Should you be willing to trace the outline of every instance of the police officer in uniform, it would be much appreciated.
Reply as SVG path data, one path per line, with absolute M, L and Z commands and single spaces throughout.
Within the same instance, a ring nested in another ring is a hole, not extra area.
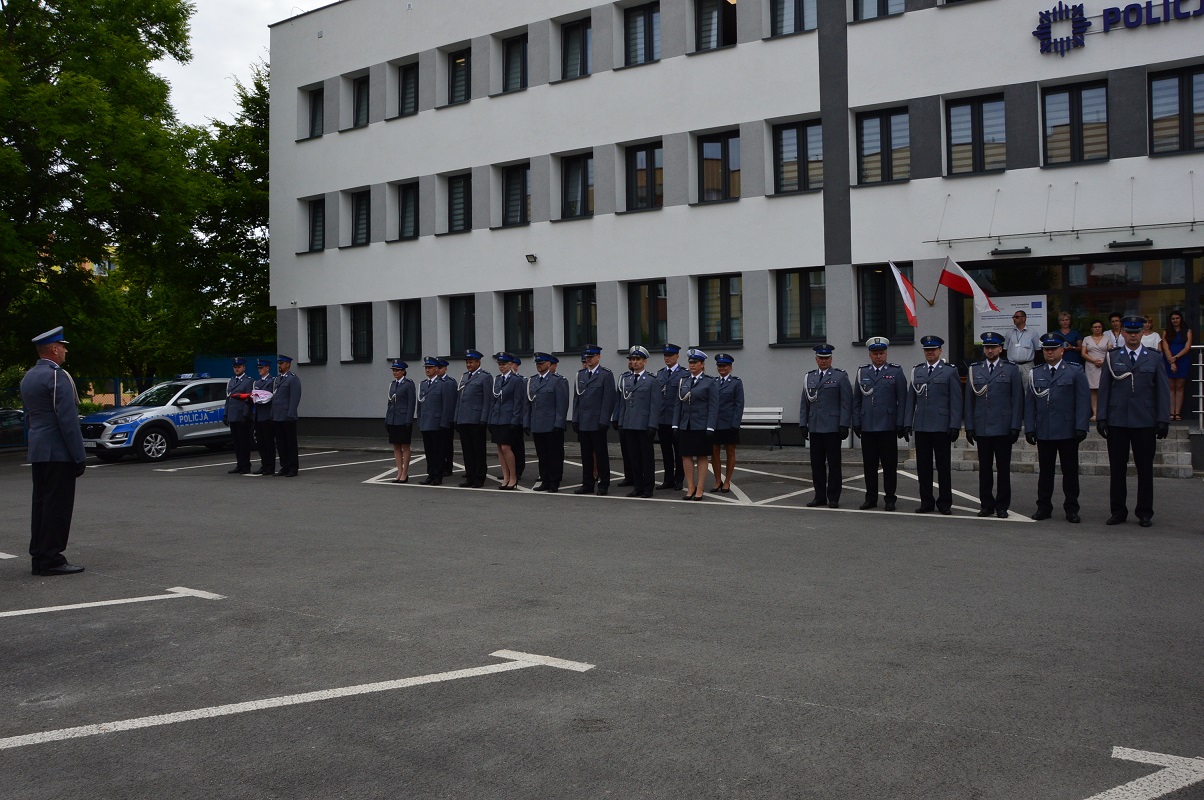
M 961 384 L 957 369 L 943 361 L 941 357 L 944 340 L 936 336 L 925 336 L 920 339 L 926 361 L 914 367 L 908 426 L 912 429 L 915 440 L 920 501 L 915 513 L 931 513 L 934 509 L 945 515 L 951 514 L 952 502 L 951 475 L 951 445 L 959 436 L 962 423 L 963 400 Z M 939 494 L 933 496 L 933 464 L 935 462 Z
M 1090 387 L 1081 365 L 1063 359 L 1067 339 L 1061 333 L 1046 333 L 1040 339 L 1046 362 L 1033 370 L 1031 382 L 1026 391 L 1025 414 L 1025 437 L 1027 442 L 1037 446 L 1039 470 L 1037 493 L 1037 512 L 1031 517 L 1035 520 L 1049 519 L 1052 515 L 1052 497 L 1054 485 L 1055 464 L 1059 462 L 1063 478 L 1064 508 L 1067 520 L 1072 523 L 1079 523 L 1079 444 L 1086 438 L 1091 415 Z
M 1111 515 L 1106 522 L 1110 525 L 1122 524 L 1127 518 L 1127 469 L 1130 450 L 1137 473 L 1137 493 L 1135 513 L 1142 527 L 1151 527 L 1153 514 L 1153 465 L 1157 439 L 1165 439 L 1169 431 L 1170 399 L 1169 381 L 1159 353 L 1141 345 L 1144 317 L 1128 316 L 1121 320 L 1124 344 L 1108 353 L 1101 374 L 1097 406 L 1097 431 L 1108 441 Z
M 662 482 L 655 488 L 664 490 L 673 489 L 679 490 L 683 488 L 684 472 L 672 425 L 672 415 L 677 402 L 675 394 L 681 379 L 687 375 L 688 371 L 679 365 L 681 347 L 670 342 L 663 347 L 663 357 L 665 366 L 657 372 L 655 378 L 662 393 L 661 413 L 658 425 L 658 434 L 664 471 Z
M 442 455 L 444 459 L 442 465 L 442 476 L 447 477 L 452 475 L 454 471 L 455 427 L 454 419 L 455 405 L 458 401 L 458 384 L 454 378 L 450 377 L 447 373 L 450 363 L 450 357 L 437 356 L 438 368 L 438 379 L 447 384 L 451 395 L 451 401 L 453 405 L 453 423 L 442 431 L 443 441 Z
M 643 346 L 630 347 L 628 355 L 629 370 L 620 379 L 618 385 L 618 397 L 612 417 L 618 427 L 621 441 L 625 443 L 629 461 L 628 467 L 633 489 L 626 496 L 652 498 L 655 486 L 655 456 L 653 442 L 659 423 L 663 395 L 655 378 L 645 370 L 649 353 Z
M 233 376 L 228 382 L 224 419 L 231 431 L 236 459 L 236 467 L 228 471 L 228 474 L 249 474 L 251 470 L 251 455 L 253 436 L 253 412 L 251 393 L 254 388 L 254 383 L 250 376 L 246 374 L 246 358 L 238 357 L 233 360 Z
M 532 435 L 538 458 L 540 483 L 533 487 L 533 491 L 558 492 L 563 476 L 565 454 L 564 449 L 564 438 L 569 402 L 569 390 L 568 381 L 553 371 L 552 367 L 559 361 L 554 355 L 538 351 L 534 356 L 537 373 L 526 381 L 526 404 L 525 427 Z
M 1012 446 L 1018 439 L 1023 419 L 1024 407 L 1023 380 L 1019 368 L 1001 357 L 1004 336 L 994 331 L 982 333 L 984 360 L 969 365 L 964 397 L 965 425 L 968 443 L 977 446 L 979 465 L 980 517 L 996 516 L 1006 519 L 1011 498 L 1010 469 Z M 994 469 L 998 470 L 997 485 L 994 478 Z
M 852 414 L 853 432 L 861 438 L 863 470 L 866 486 L 865 500 L 859 508 L 865 510 L 878 507 L 878 470 L 881 465 L 886 511 L 895 511 L 897 499 L 898 439 L 909 437 L 906 428 L 906 414 L 909 391 L 906 376 L 898 365 L 886 362 L 890 343 L 887 338 L 878 336 L 867 340 L 871 363 L 858 368 L 854 383 Z
M 77 392 L 71 376 L 61 367 L 68 353 L 61 325 L 32 339 L 39 358 L 21 380 L 20 391 L 28 432 L 28 458 L 31 464 L 33 488 L 29 553 L 32 559 L 32 574 L 43 576 L 67 575 L 85 571 L 83 566 L 70 564 L 63 554 L 67 546 L 73 513 L 76 480 L 85 473 L 86 454 L 79 422 Z
M 719 406 L 716 429 L 712 439 L 712 453 L 711 460 L 716 482 L 713 493 L 730 493 L 730 481 L 735 469 L 737 446 L 739 442 L 739 432 L 745 405 L 744 387 L 740 378 L 731 374 L 735 358 L 729 353 L 719 353 L 715 358 L 717 376 L 716 380 Z M 727 458 L 726 467 L 721 467 L 721 458 L 724 453 Z
M 423 438 L 423 445 L 427 466 L 427 476 L 420 485 L 442 485 L 446 460 L 447 432 L 451 431 L 454 422 L 456 395 L 455 387 L 451 381 L 442 380 L 439 374 L 440 359 L 427 355 L 423 361 L 426 378 L 416 389 L 416 397 L 418 408 L 418 426 Z
M 393 446 L 397 474 L 394 483 L 407 483 L 411 454 L 412 430 L 415 413 L 416 395 L 414 382 L 407 377 L 408 363 L 401 360 L 395 360 L 391 363 L 392 379 L 389 385 L 385 422 L 390 444 Z
M 299 405 L 301 397 L 301 383 L 296 374 L 291 372 L 292 357 L 279 355 L 277 364 L 279 373 L 274 382 L 273 398 L 271 416 L 280 465 L 278 476 L 297 477 L 299 467 L 297 434 L 297 425 Z
M 576 376 L 573 403 L 573 427 L 578 436 L 583 464 L 582 486 L 576 490 L 575 494 L 596 494 L 603 496 L 608 493 L 611 473 L 607 437 L 614 408 L 616 393 L 613 373 L 607 368 L 599 365 L 601 349 L 597 344 L 587 344 L 583 350 L 583 367 Z
M 458 485 L 463 488 L 483 488 L 486 477 L 486 436 L 492 398 L 493 376 L 487 371 L 480 368 L 482 354 L 475 350 L 467 350 L 464 356 L 465 371 L 458 385 L 458 395 L 455 419 L 459 434 L 466 475 L 465 480 Z
M 275 474 L 276 466 L 276 454 L 274 430 L 271 414 L 272 408 L 272 399 L 270 398 L 263 402 L 254 402 L 254 414 L 255 438 L 261 461 L 260 469 L 252 474 L 270 476 Z M 270 372 L 270 362 L 266 359 L 257 359 L 257 367 L 259 376 L 253 383 L 254 390 L 271 393 L 274 386 L 274 379 Z
M 810 457 L 815 496 L 806 506 L 814 507 L 826 505 L 830 508 L 838 508 L 842 484 L 841 445 L 849 433 L 852 414 L 852 389 L 848 375 L 844 370 L 832 366 L 833 345 L 825 343 L 814 347 L 817 368 L 805 374 L 800 406 L 800 427 L 805 444 L 810 437 Z
M 514 446 L 516 441 L 522 437 L 525 406 L 525 387 L 521 377 L 517 373 L 519 359 L 510 353 L 500 352 L 493 355 L 500 373 L 492 380 L 492 398 L 489 417 L 489 429 L 492 441 L 497 448 L 499 461 L 502 471 L 502 483 L 498 488 L 502 490 L 516 490 L 518 481 L 516 470 Z

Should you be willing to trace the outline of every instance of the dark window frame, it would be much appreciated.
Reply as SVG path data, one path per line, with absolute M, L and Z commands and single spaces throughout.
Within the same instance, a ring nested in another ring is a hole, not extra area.
M 561 27 L 561 79 L 570 80 L 589 76 L 592 72 L 592 19 L 587 17 L 582 19 L 564 23 Z M 571 51 L 569 44 L 574 37 L 580 40 L 576 46 L 580 48 L 581 60 L 579 67 L 575 70 L 570 69 L 569 55 Z
M 772 0 L 771 11 L 771 36 L 783 36 L 817 29 L 817 0 Z M 789 30 L 784 29 L 785 7 L 790 6 L 794 16 L 794 23 Z M 811 25 L 807 24 L 810 19 Z
M 399 66 L 398 71 L 398 117 L 404 117 L 416 115 L 419 110 L 420 78 L 419 65 L 417 61 Z
M 349 323 L 349 336 L 351 361 L 355 363 L 366 363 L 371 362 L 373 349 L 372 310 L 372 303 L 360 303 L 348 305 Z
M 454 233 L 472 230 L 472 179 L 471 172 L 447 177 L 447 211 L 448 233 Z M 463 206 L 463 218 L 461 225 L 455 225 L 454 206 L 457 193 L 461 194 Z
M 823 166 L 822 125 L 819 120 L 809 120 L 778 125 L 773 127 L 773 146 L 774 190 L 775 194 L 786 194 L 823 189 Z M 784 188 L 783 134 L 787 132 L 792 132 L 796 135 L 798 143 L 798 186 L 794 188 Z M 820 170 L 819 181 L 813 180 L 809 167 L 811 162 L 809 145 L 811 131 L 819 132 L 820 149 L 818 162 Z
M 519 34 L 502 40 L 502 93 L 520 91 L 528 87 L 528 33 Z M 512 84 L 511 65 L 511 59 L 519 59 L 518 69 L 517 84 Z
M 898 107 L 857 114 L 856 122 L 856 145 L 858 185 L 900 182 L 910 180 L 910 122 L 909 109 L 905 107 Z M 878 126 L 881 163 L 881 180 L 866 180 L 863 125 L 871 122 L 877 122 Z M 892 125 L 893 119 L 900 116 L 907 117 L 908 133 L 908 167 L 906 175 L 898 176 L 894 159 Z
M 471 58 L 472 54 L 471 47 L 447 53 L 448 80 L 447 93 L 448 106 L 469 102 L 472 98 L 471 73 Z M 462 68 L 463 72 L 463 95 L 459 96 L 456 91 L 457 75 Z M 463 67 L 457 67 L 456 62 L 463 57 Z
M 324 135 L 324 88 L 319 87 L 308 92 L 309 128 L 308 138 L 316 138 Z
M 697 141 L 698 203 L 721 202 L 740 199 L 740 135 L 738 130 L 698 136 Z M 705 151 L 706 145 L 720 145 L 720 184 L 716 187 L 708 187 Z M 709 191 L 717 191 L 719 196 L 707 197 Z
M 741 272 L 699 276 L 697 280 L 698 298 L 699 341 L 701 347 L 742 347 L 744 342 L 743 283 Z M 720 282 L 719 291 L 719 333 L 712 337 L 707 330 L 706 284 L 713 281 Z M 730 283 L 725 287 L 723 282 L 730 282 L 733 278 L 739 281 L 740 313 L 739 317 L 740 335 L 734 336 L 734 321 L 729 303 L 724 300 L 731 296 Z
M 564 347 L 566 351 L 579 351 L 585 344 L 597 342 L 597 284 L 582 284 L 562 287 L 564 338 Z M 579 324 L 575 321 L 578 307 L 583 309 L 583 321 Z M 580 302 L 575 299 L 580 292 Z
M 398 185 L 398 209 L 399 217 L 398 238 L 403 241 L 417 239 L 420 234 L 419 228 L 420 224 L 420 188 L 417 180 Z
M 624 65 L 630 67 L 659 61 L 661 52 L 660 33 L 660 1 L 627 8 L 624 11 L 623 42 L 624 54 Z M 635 34 L 633 23 L 638 19 L 642 22 L 643 34 L 637 48 L 643 57 L 637 56 L 633 51 L 633 41 Z
M 527 225 L 530 221 L 531 192 L 530 187 L 530 163 L 526 163 L 507 166 L 502 171 L 502 227 L 513 227 Z M 516 192 L 520 193 L 516 207 L 512 196 Z
M 370 102 L 370 77 L 365 75 L 352 80 L 352 129 L 365 127 L 369 124 Z
M 371 241 L 371 190 L 363 190 L 351 193 L 351 237 L 350 246 L 355 247 L 367 246 Z
M 876 4 L 875 13 L 867 16 L 862 14 L 861 4 L 861 0 L 854 0 L 853 5 L 854 21 L 858 21 L 867 20 L 899 15 L 905 12 L 905 7 L 904 0 L 870 0 Z M 896 6 L 895 10 L 891 10 L 892 3 Z
M 667 279 L 631 282 L 627 284 L 628 316 L 628 345 L 640 344 L 652 349 L 661 348 L 667 343 Z M 647 292 L 647 307 L 649 311 L 645 326 L 644 303 L 644 292 Z M 649 332 L 646 336 L 643 331 L 646 327 Z M 663 317 L 659 312 L 664 305 Z
M 476 345 L 475 312 L 475 294 L 449 296 L 449 342 L 452 354 L 459 355 L 469 349 L 475 349 Z
M 998 171 L 1006 168 L 1006 108 L 1004 94 L 992 94 L 983 96 L 947 101 L 945 110 L 946 156 L 946 167 L 948 175 L 963 175 Z M 986 134 L 984 122 L 985 105 L 1000 104 L 1004 131 L 1004 163 L 1000 166 L 986 166 Z M 955 109 L 969 108 L 971 127 L 971 170 L 954 171 L 954 153 L 953 118 Z
M 325 197 L 312 199 L 308 203 L 308 225 L 309 231 L 307 252 L 313 252 L 325 250 Z
M 776 327 L 777 335 L 776 342 L 780 344 L 794 344 L 826 341 L 827 332 L 826 317 L 826 268 L 821 266 L 777 271 L 775 278 L 776 282 L 776 310 L 777 314 Z M 813 326 L 811 322 L 817 310 L 811 301 L 810 276 L 817 273 L 824 276 L 825 305 L 822 310 L 824 332 L 816 336 L 809 334 Z M 791 299 L 788 289 L 789 278 L 797 274 L 799 287 L 797 298 L 798 303 L 797 314 L 799 322 L 799 336 L 791 335 L 787 330 L 786 322 L 791 311 L 788 307 Z
M 884 336 L 896 344 L 907 344 L 915 342 L 915 328 L 909 324 L 895 278 L 887 264 L 873 264 L 857 267 L 857 286 L 859 309 L 858 321 L 860 341 L 864 342 L 868 338 L 874 336 Z M 881 312 L 883 324 L 879 326 L 883 330 L 870 330 L 870 320 L 867 315 L 879 300 L 883 305 Z M 913 280 L 913 265 L 909 262 L 896 262 L 896 266 L 909 281 Z M 867 285 L 870 280 L 881 285 L 868 287 L 876 296 L 867 297 Z
M 328 358 L 327 308 L 323 306 L 306 308 L 306 315 L 308 363 L 315 364 L 321 364 L 326 362 Z
M 643 144 L 627 146 L 625 150 L 626 174 L 626 207 L 627 211 L 657 208 L 662 208 L 664 204 L 663 161 L 663 141 L 657 141 Z M 644 185 L 647 190 L 641 194 L 638 176 L 641 171 L 648 174 Z M 642 154 L 646 156 L 648 166 L 640 167 L 636 165 L 637 157 Z M 661 177 L 659 184 L 656 179 L 659 173 Z M 660 167 L 656 166 L 659 157 Z M 646 194 L 646 202 L 642 201 Z
M 422 357 L 421 339 L 422 329 L 422 311 L 420 298 L 398 301 L 399 327 L 398 358 L 405 360 L 414 360 Z
M 534 353 L 534 297 L 532 289 L 503 292 L 503 335 L 505 351 L 513 354 L 526 356 Z M 515 315 L 523 317 L 523 319 L 515 319 Z
M 561 217 L 566 220 L 594 216 L 594 161 L 592 152 L 562 157 L 561 162 L 561 174 L 562 194 Z M 571 183 L 575 174 L 579 174 L 578 190 L 574 192 Z M 573 210 L 571 204 L 576 204 L 577 210 Z
M 703 52 L 737 45 L 737 6 L 727 0 L 694 0 L 695 32 L 695 52 Z M 715 18 L 714 44 L 704 45 L 704 22 L 706 15 L 713 13 Z M 710 11 L 705 7 L 713 4 L 714 11 Z
M 1048 166 L 1104 162 L 1110 159 L 1111 137 L 1109 127 L 1110 123 L 1107 117 L 1108 89 L 1107 80 L 1064 85 L 1044 89 L 1041 96 L 1042 124 L 1042 143 L 1043 165 Z M 1102 88 L 1104 92 L 1104 109 L 1105 155 L 1088 158 L 1084 157 L 1085 138 L 1082 101 L 1084 92 Z M 1068 97 L 1069 121 L 1069 136 L 1070 156 L 1068 160 L 1058 161 L 1049 161 L 1049 100 L 1052 96 L 1065 93 Z
M 1204 83 L 1204 67 L 1195 66 L 1187 68 L 1150 74 L 1147 87 L 1148 105 L 1147 115 L 1148 151 L 1151 155 L 1197 152 L 1204 149 L 1204 136 L 1196 143 L 1195 121 L 1197 117 L 1204 118 L 1204 97 L 1197 108 L 1195 100 L 1194 83 L 1197 79 Z M 1178 124 L 1177 129 L 1178 147 L 1157 149 L 1157 140 L 1155 134 L 1154 101 L 1154 86 L 1156 82 L 1173 79 L 1177 82 L 1176 93 Z

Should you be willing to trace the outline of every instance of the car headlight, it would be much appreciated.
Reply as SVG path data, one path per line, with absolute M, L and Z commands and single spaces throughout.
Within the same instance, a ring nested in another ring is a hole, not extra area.
M 144 415 L 140 413 L 136 413 L 134 414 L 124 415 L 110 420 L 109 425 L 116 426 L 131 423 L 142 419 Z

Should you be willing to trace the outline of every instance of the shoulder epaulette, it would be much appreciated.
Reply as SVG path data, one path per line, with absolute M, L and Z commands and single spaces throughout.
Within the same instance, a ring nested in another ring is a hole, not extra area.
M 885 366 L 901 369 L 900 365 L 893 363 L 887 363 Z
M 740 381 L 740 377 L 738 376 L 732 375 L 728 377 L 728 380 L 731 380 Z

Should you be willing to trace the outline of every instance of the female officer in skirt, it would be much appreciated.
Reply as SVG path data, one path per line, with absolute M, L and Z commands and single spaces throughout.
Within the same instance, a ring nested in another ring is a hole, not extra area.
M 493 380 L 493 399 L 489 415 L 489 427 L 491 438 L 497 449 L 502 471 L 502 483 L 498 488 L 502 490 L 515 490 L 518 482 L 514 447 L 523 437 L 523 414 L 525 398 L 525 384 L 517 372 L 520 360 L 507 352 L 498 352 L 494 357 L 500 372 Z
M 712 450 L 711 438 L 717 425 L 719 405 L 717 387 L 713 378 L 704 372 L 707 355 L 698 348 L 690 348 L 687 354 L 689 374 L 681 378 L 676 389 L 676 405 L 673 418 L 673 427 L 677 432 L 679 453 L 681 457 L 684 472 L 686 493 L 684 499 L 697 501 L 702 499 L 708 470 L 708 460 Z
M 735 357 L 726 353 L 720 353 L 714 358 L 718 377 L 715 381 L 718 393 L 718 418 L 712 441 L 712 466 L 717 483 L 712 493 L 730 493 L 730 481 L 736 464 L 736 451 L 739 440 L 739 432 L 745 404 L 744 389 L 739 377 L 731 375 Z M 721 470 L 721 454 L 726 450 L 726 468 Z
M 406 377 L 407 362 L 396 360 L 391 363 L 393 379 L 389 385 L 388 398 L 385 421 L 390 443 L 393 444 L 397 473 L 394 483 L 407 483 L 411 452 L 412 426 L 416 408 L 415 389 L 413 381 Z

